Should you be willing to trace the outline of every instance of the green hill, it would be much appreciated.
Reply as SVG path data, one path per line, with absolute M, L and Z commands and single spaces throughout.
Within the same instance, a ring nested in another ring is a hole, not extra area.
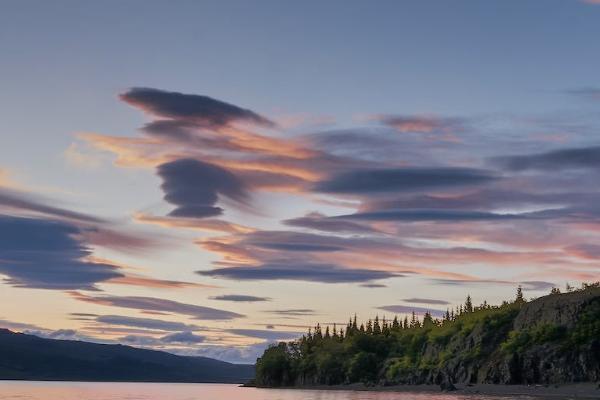
M 244 382 L 254 377 L 254 366 L 233 364 L 203 357 L 185 357 L 163 352 L 141 349 L 119 345 L 96 344 L 78 341 L 45 339 L 36 336 L 12 332 L 4 329 L 0 329 L 0 379 L 27 380 L 116 381 L 197 382 L 234 383 Z
M 370 385 L 463 383 L 530 384 L 554 384 L 578 382 L 596 382 L 600 380 L 600 285 L 596 283 L 561 295 L 556 289 L 551 294 L 526 303 L 519 291 L 516 300 L 497 306 L 482 305 L 474 308 L 469 298 L 457 313 L 449 313 L 441 320 L 434 319 L 428 314 L 422 319 L 383 321 L 376 319 L 360 326 L 352 319 L 343 330 L 323 331 L 319 326 L 297 341 L 271 346 L 256 362 L 256 385 L 265 387 L 346 384 L 360 382 Z

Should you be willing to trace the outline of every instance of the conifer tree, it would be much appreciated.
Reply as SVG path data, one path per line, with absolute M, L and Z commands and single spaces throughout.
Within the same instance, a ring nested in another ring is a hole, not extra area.
M 519 285 L 517 289 L 516 299 L 515 302 L 519 304 L 523 303 L 525 302 L 523 294 L 521 285 Z
M 397 331 L 399 329 L 400 325 L 397 316 L 395 316 L 392 323 L 392 330 Z
M 373 332 L 373 324 L 371 319 L 369 319 L 367 323 L 366 332 L 368 334 L 372 334 Z
M 379 321 L 378 315 L 376 315 L 373 325 L 373 333 L 374 335 L 378 335 L 382 333 L 381 327 Z
M 316 339 L 322 339 L 322 333 L 321 329 L 320 324 L 317 323 L 316 327 L 315 328 L 315 333 L 314 335 Z
M 410 323 L 410 328 L 414 328 L 417 327 L 417 320 L 415 312 L 413 310 Z
M 423 324 L 421 325 L 425 328 L 429 328 L 433 326 L 434 325 L 434 321 L 430 313 L 428 312 L 426 312 L 423 319 Z
M 466 313 L 470 313 L 473 312 L 473 308 L 472 301 L 470 295 L 468 295 L 466 299 L 465 305 L 464 309 Z

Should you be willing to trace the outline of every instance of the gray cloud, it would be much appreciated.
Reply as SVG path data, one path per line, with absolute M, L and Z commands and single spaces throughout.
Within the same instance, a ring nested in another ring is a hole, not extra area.
M 168 215 L 176 217 L 185 217 L 200 218 L 220 215 L 223 210 L 215 206 L 220 195 L 224 196 L 236 201 L 243 202 L 247 196 L 244 184 L 240 179 L 230 172 L 218 166 L 193 159 L 179 159 L 160 165 L 157 169 L 158 174 L 163 180 L 161 187 L 165 194 L 164 199 L 177 207 Z
M 228 329 L 227 332 L 232 333 L 236 335 L 262 339 L 269 340 L 288 340 L 298 338 L 304 334 L 300 332 L 278 331 L 271 330 L 249 329 Z
M 600 88 L 596 87 L 583 87 L 567 90 L 567 93 L 581 98 L 587 100 L 600 101 Z
M 316 310 L 310 309 L 283 309 L 279 310 L 269 310 L 266 312 L 278 315 L 293 316 L 308 316 L 317 315 Z
M 41 331 L 45 329 L 33 324 L 23 323 L 11 321 L 4 319 L 0 318 L 0 328 L 7 329 L 14 331 L 22 332 L 27 331 Z
M 303 217 L 295 218 L 282 221 L 285 225 L 312 229 L 327 232 L 337 232 L 342 233 L 346 232 L 351 233 L 374 233 L 378 231 L 367 225 L 352 221 L 338 220 L 326 217 L 325 215 L 315 212 L 313 212 Z
M 222 295 L 218 296 L 214 296 L 210 299 L 223 301 L 242 302 L 258 302 L 271 301 L 271 299 L 267 297 L 261 297 L 246 295 Z
M 322 192 L 344 194 L 367 194 L 417 191 L 436 188 L 448 188 L 469 185 L 480 185 L 499 179 L 489 171 L 480 169 L 443 167 L 435 168 L 408 168 L 370 169 L 359 169 L 339 174 L 317 184 L 314 190 Z
M 96 223 L 103 222 L 103 220 L 93 216 L 64 209 L 47 205 L 43 200 L 35 198 L 32 195 L 12 190 L 4 189 L 0 188 L 0 207 L 43 214 L 47 216 L 63 218 L 75 221 L 90 223 Z
M 263 354 L 265 349 L 272 343 L 268 341 L 263 341 L 263 342 L 245 346 L 226 346 L 204 345 L 185 355 L 200 356 L 214 358 L 234 363 L 239 363 L 254 364 L 258 358 Z
M 149 329 L 167 331 L 185 331 L 198 329 L 198 326 L 181 323 L 148 318 L 141 318 L 124 316 L 114 315 L 103 315 L 95 318 L 96 321 L 103 324 L 124 326 Z
M 274 123 L 250 110 L 246 109 L 206 96 L 164 91 L 158 89 L 137 87 L 133 88 L 119 96 L 121 100 L 152 114 L 160 117 L 190 121 L 200 125 L 211 126 L 218 126 L 227 125 L 233 122 L 242 121 L 272 127 Z
M 150 297 L 132 296 L 89 296 L 72 291 L 71 295 L 76 299 L 90 303 L 131 309 L 172 313 L 190 316 L 199 320 L 227 320 L 244 317 L 243 315 L 233 312 L 207 307 L 195 305 L 169 300 Z
M 432 116 L 404 115 L 385 115 L 378 118 L 384 124 L 389 126 L 402 133 L 445 133 L 462 130 L 464 129 L 465 120 L 458 118 L 448 118 Z
M 221 268 L 205 271 L 196 272 L 201 275 L 221 278 L 225 279 L 244 280 L 294 280 L 327 283 L 362 282 L 403 276 L 396 273 L 385 271 L 373 270 L 354 268 L 345 268 L 334 264 L 300 263 L 269 263 L 256 266 L 248 266 Z
M 512 156 L 497 157 L 491 160 L 493 163 L 497 164 L 510 171 L 524 171 L 528 170 L 555 171 L 566 169 L 577 169 L 600 168 L 600 146 L 591 146 L 589 147 L 564 149 L 535 154 Z
M 422 315 L 428 312 L 435 317 L 441 317 L 445 315 L 445 311 L 423 307 L 418 307 L 403 305 L 388 305 L 386 306 L 376 307 L 381 310 L 386 311 L 393 313 L 404 314 L 408 314 L 414 312 L 419 315 Z
M 324 236 L 307 233 L 288 231 L 255 231 L 244 236 L 242 243 L 246 245 L 266 249 L 286 251 L 319 252 L 331 252 L 343 250 L 348 244 L 348 240 L 331 236 Z
M 387 285 L 375 283 L 365 283 L 360 285 L 361 287 L 370 288 L 383 288 L 387 287 Z
M 76 238 L 81 232 L 79 228 L 66 222 L 60 222 L 29 218 L 0 216 L 0 274 L 7 276 L 6 283 L 18 287 L 64 290 L 69 289 L 81 289 L 94 290 L 97 283 L 125 276 L 119 272 L 118 267 L 104 263 L 94 263 L 83 260 L 92 252 Z
M 190 331 L 186 331 L 184 332 L 179 332 L 167 335 L 161 338 L 160 337 L 161 342 L 166 343 L 174 343 L 191 344 L 195 344 L 204 342 L 207 339 L 203 336 L 194 334 Z
M 435 283 L 447 285 L 456 286 L 487 285 L 508 285 L 516 287 L 520 285 L 525 289 L 534 291 L 541 290 L 546 290 L 556 286 L 554 283 L 543 281 L 527 281 L 519 282 L 499 280 L 487 279 L 468 280 L 456 279 L 432 279 Z
M 411 303 L 425 304 L 438 305 L 447 305 L 451 304 L 447 301 L 443 300 L 432 299 L 422 298 L 411 298 L 407 299 L 403 299 L 404 302 Z
M 391 210 L 370 211 L 338 216 L 331 218 L 346 219 L 356 219 L 370 221 L 406 221 L 410 222 L 431 221 L 477 221 L 500 220 L 523 219 L 528 217 L 526 215 L 512 214 L 500 214 L 488 212 L 476 211 L 452 210 L 428 209 L 389 209 Z

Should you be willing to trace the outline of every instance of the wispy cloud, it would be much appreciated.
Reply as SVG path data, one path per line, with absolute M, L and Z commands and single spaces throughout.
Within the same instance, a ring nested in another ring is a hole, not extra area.
M 74 299 L 94 304 L 140 310 L 156 311 L 184 315 L 200 320 L 229 320 L 244 317 L 243 315 L 233 312 L 202 306 L 195 305 L 164 299 L 150 297 L 134 296 L 113 296 L 109 295 L 99 296 L 91 296 L 76 292 L 69 293 Z
M 267 297 L 263 297 L 246 295 L 237 295 L 234 294 L 230 295 L 224 295 L 214 296 L 210 299 L 222 301 L 239 302 L 260 302 L 271 301 L 271 299 Z

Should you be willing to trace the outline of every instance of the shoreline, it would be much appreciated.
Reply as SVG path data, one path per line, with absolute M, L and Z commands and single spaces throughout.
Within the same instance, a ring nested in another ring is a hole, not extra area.
M 361 384 L 339 385 L 329 386 L 325 385 L 282 387 L 257 387 L 260 389 L 281 389 L 304 390 L 343 391 L 365 391 L 411 393 L 431 393 L 440 394 L 502 396 L 526 396 L 546 398 L 575 399 L 600 399 L 600 383 L 587 382 L 583 383 L 555 385 L 513 385 L 491 384 L 475 384 L 471 385 L 457 384 L 455 386 L 457 390 L 453 391 L 442 391 L 439 385 L 407 385 L 375 386 L 369 387 Z

